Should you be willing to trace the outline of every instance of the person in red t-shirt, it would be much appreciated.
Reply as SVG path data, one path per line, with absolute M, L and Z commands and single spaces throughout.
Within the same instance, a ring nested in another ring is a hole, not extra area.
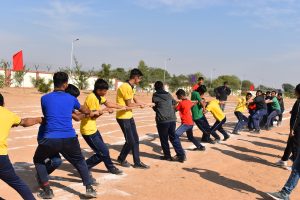
M 200 86 L 204 92 L 207 92 L 207 89 L 205 85 L 204 84 L 204 78 L 203 77 L 199 77 L 198 79 L 198 83 L 194 85 L 192 89 L 194 90 L 192 91 L 196 91 Z
M 196 104 L 191 101 L 187 99 L 185 91 L 181 89 L 179 89 L 176 93 L 178 100 L 182 100 L 176 105 L 176 110 L 179 111 L 180 116 L 181 120 L 181 124 L 177 129 L 175 133 L 174 146 L 174 148 L 179 149 L 175 152 L 178 154 L 172 159 L 175 161 L 184 162 L 186 159 L 185 153 L 181 145 L 180 138 L 180 137 L 185 131 L 187 134 L 188 139 L 197 147 L 193 150 L 197 150 L 204 151 L 205 147 L 198 141 L 194 138 L 193 133 L 193 129 L 194 123 L 192 117 L 191 108 Z

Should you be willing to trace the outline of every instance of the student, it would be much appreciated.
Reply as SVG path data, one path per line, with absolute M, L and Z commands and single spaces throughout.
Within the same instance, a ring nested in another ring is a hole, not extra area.
M 278 100 L 276 96 L 277 94 L 277 92 L 276 91 L 272 91 L 271 95 L 272 99 L 270 100 L 266 100 L 266 103 L 271 105 L 271 109 L 270 113 L 267 118 L 266 127 L 265 125 L 266 130 L 270 130 L 271 123 L 272 123 L 274 118 L 280 114 L 281 114 L 281 108 Z
M 291 113 L 290 126 L 290 137 L 293 137 L 293 143 L 296 155 L 297 155 L 292 167 L 292 171 L 286 183 L 280 192 L 272 193 L 268 193 L 273 199 L 280 200 L 288 200 L 290 195 L 295 188 L 299 180 L 300 176 L 300 84 L 298 84 L 295 89 L 295 93 L 297 98 L 297 100 L 294 105 Z
M 3 181 L 19 193 L 21 197 L 25 200 L 34 200 L 35 198 L 27 185 L 19 177 L 15 172 L 8 155 L 8 146 L 7 139 L 11 128 L 18 126 L 28 127 L 42 122 L 42 118 L 27 118 L 21 119 L 21 118 L 4 107 L 4 99 L 1 93 L 0 95 L 0 130 L 1 128 L 0 137 L 0 179 Z
M 249 102 L 248 105 L 248 113 L 249 111 L 248 124 L 249 132 L 252 132 L 254 129 L 254 124 L 253 115 L 255 114 L 256 108 L 256 104 L 253 102 Z
M 216 142 L 220 143 L 220 140 L 221 142 L 219 135 L 215 132 L 218 130 L 224 136 L 223 141 L 225 141 L 229 139 L 230 137 L 228 133 L 223 129 L 223 125 L 224 125 L 226 121 L 226 117 L 224 113 L 221 109 L 219 100 L 215 100 L 217 99 L 211 101 L 207 104 L 206 111 L 207 112 L 211 112 L 214 117 L 217 120 L 211 128 L 211 132 L 216 138 Z
M 84 139 L 94 152 L 95 154 L 86 160 L 87 165 L 89 170 L 97 165 L 103 161 L 106 167 L 110 173 L 118 175 L 123 173 L 117 168 L 113 163 L 110 157 L 109 151 L 100 133 L 97 129 L 96 118 L 87 117 L 82 119 L 80 126 L 80 131 Z M 107 107 L 102 111 L 106 111 L 112 112 L 112 108 L 119 109 L 123 109 L 126 107 L 117 105 L 106 100 L 105 96 L 109 88 L 108 84 L 105 80 L 101 79 L 97 79 L 94 85 L 94 91 L 87 96 L 85 101 L 84 106 L 91 110 L 101 110 L 101 106 L 104 105 Z
M 260 123 L 263 118 L 267 113 L 267 107 L 266 105 L 264 96 L 262 95 L 262 91 L 260 90 L 258 90 L 254 99 L 249 102 L 251 102 L 255 103 L 256 107 L 255 112 L 252 116 L 253 123 L 254 127 L 254 133 L 260 133 Z
M 169 141 L 171 142 L 176 152 L 178 152 L 178 149 L 176 145 L 174 145 L 175 134 L 176 126 L 176 118 L 175 111 L 174 107 L 175 107 L 177 103 L 172 96 L 172 95 L 164 90 L 164 86 L 162 82 L 158 81 L 154 83 L 154 87 L 156 92 L 153 94 L 152 101 L 155 104 L 153 108 L 156 114 L 155 121 L 156 119 L 157 128 L 161 144 L 162 149 L 164 154 L 165 155 L 160 158 L 163 160 L 172 161 L 172 158 L 170 150 Z
M 130 165 L 126 158 L 131 151 L 132 151 L 134 163 L 133 167 L 140 169 L 147 169 L 151 167 L 141 162 L 139 152 L 139 138 L 133 116 L 133 113 L 131 109 L 121 111 L 117 111 L 116 114 L 117 121 L 124 135 L 125 141 L 126 141 L 122 149 L 118 158 L 118 162 L 124 167 L 130 167 Z M 143 75 L 140 70 L 135 68 L 136 69 L 131 70 L 129 80 L 124 83 L 118 88 L 117 93 L 116 101 L 118 105 L 122 106 L 126 106 L 129 108 L 139 107 L 144 108 L 145 104 L 139 102 L 137 98 L 135 97 L 134 86 L 139 84 L 141 80 Z
M 197 126 L 202 132 L 203 133 L 201 141 L 202 142 L 208 143 L 215 144 L 216 142 L 210 138 L 211 132 L 211 128 L 204 114 L 203 113 L 203 109 L 205 113 L 205 102 L 204 98 L 202 98 L 205 92 L 201 87 L 198 87 L 195 92 L 194 90 L 191 95 L 191 101 L 195 101 L 198 103 L 192 107 L 192 114 L 193 120 Z
M 62 161 L 61 157 L 59 153 L 56 154 L 46 159 L 45 162 L 46 167 L 48 174 L 49 175 L 55 171 L 62 163 Z M 76 98 L 80 95 L 80 92 L 78 88 L 72 84 L 68 84 L 68 86 L 65 91 L 67 93 L 68 93 Z M 37 138 L 38 144 L 40 144 L 44 138 L 45 134 L 45 127 L 44 123 L 42 123 L 39 128 L 38 132 L 38 136 Z M 74 113 L 73 112 L 72 117 L 75 121 L 80 121 L 82 117 L 80 115 Z M 37 180 L 40 184 L 40 180 L 38 176 L 36 175 Z
M 204 78 L 203 77 L 199 77 L 198 79 L 198 83 L 193 86 L 193 91 L 195 91 L 199 88 L 201 88 L 202 91 L 207 92 L 207 89 L 205 85 L 204 84 Z
M 220 101 L 220 105 L 223 112 L 225 109 L 225 105 L 229 95 L 231 94 L 231 90 L 228 86 L 228 82 L 226 81 L 225 81 L 223 86 L 221 86 L 217 88 L 216 87 L 214 91 L 216 95 L 216 99 Z
M 46 199 L 52 199 L 54 195 L 49 183 L 49 179 L 45 162 L 46 159 L 60 153 L 77 169 L 82 179 L 84 186 L 86 186 L 86 191 L 85 195 L 88 197 L 96 197 L 97 193 L 93 188 L 87 165 L 81 152 L 80 145 L 75 131 L 72 124 L 72 114 L 74 110 L 77 110 L 84 114 L 90 115 L 90 110 L 80 105 L 77 99 L 69 94 L 65 93 L 65 90 L 68 86 L 68 75 L 63 72 L 56 72 L 53 77 L 54 87 L 54 91 L 48 94 L 44 95 L 41 99 L 42 112 L 43 112 L 45 120 L 45 135 L 41 142 L 37 148 L 33 159 L 42 187 L 42 191 L 37 195 L 40 197 Z
M 281 110 L 281 114 L 280 112 L 279 117 L 277 124 L 277 126 L 280 126 L 282 122 L 283 116 L 283 114 L 285 110 L 284 102 L 283 98 L 283 94 L 279 92 L 277 96 L 277 98 L 279 102 Z
M 180 137 L 185 131 L 187 134 L 188 139 L 197 147 L 193 150 L 205 151 L 205 147 L 201 145 L 201 143 L 196 140 L 193 135 L 193 130 L 194 122 L 193 122 L 191 110 L 195 103 L 194 103 L 187 99 L 185 91 L 181 89 L 179 89 L 176 93 L 177 97 L 180 101 L 176 107 L 176 110 L 180 112 L 179 113 L 181 120 L 181 125 L 176 129 L 174 142 L 175 146 L 180 147 L 181 147 L 179 152 L 177 154 L 173 159 L 175 161 L 183 162 L 186 160 L 186 156 L 184 151 L 181 145 L 180 138 Z
M 238 99 L 238 103 L 234 113 L 238 120 L 238 121 L 232 133 L 233 134 L 239 134 L 239 132 L 244 126 L 248 124 L 248 117 L 247 117 L 243 114 L 247 109 L 248 105 L 248 101 L 252 98 L 252 94 L 247 92 L 246 97 L 242 97 Z

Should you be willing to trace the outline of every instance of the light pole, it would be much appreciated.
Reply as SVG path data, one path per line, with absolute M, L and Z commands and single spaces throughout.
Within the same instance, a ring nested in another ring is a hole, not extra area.
M 79 39 L 78 38 L 73 40 L 72 41 L 71 54 L 70 68 L 71 69 L 73 64 L 73 60 L 74 46 L 74 42 L 78 41 Z
M 169 58 L 165 60 L 164 67 L 164 84 L 165 82 L 166 75 L 167 65 L 167 61 L 171 61 L 171 58 Z

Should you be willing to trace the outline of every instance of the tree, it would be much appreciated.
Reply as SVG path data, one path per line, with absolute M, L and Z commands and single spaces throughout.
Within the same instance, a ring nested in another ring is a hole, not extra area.
M 101 71 L 98 73 L 98 77 L 103 79 L 107 81 L 108 83 L 111 78 L 111 64 L 107 64 L 103 63 L 101 66 Z
M 215 88 L 223 85 L 225 83 L 223 82 L 228 82 L 229 87 L 234 90 L 239 90 L 241 86 L 241 81 L 237 76 L 233 75 L 222 75 L 224 76 L 219 76 L 217 79 L 213 80 L 212 84 L 213 88 Z
M 12 79 L 11 80 L 11 76 L 9 72 L 11 68 L 11 67 L 10 63 L 5 61 L 6 60 L 1 60 L 0 66 L 1 66 L 4 71 L 4 87 L 10 87 Z
M 21 87 L 24 80 L 24 77 L 28 71 L 25 66 L 24 66 L 23 70 L 17 71 L 15 71 L 13 78 L 15 82 L 17 87 Z
M 5 85 L 5 79 L 4 75 L 1 74 L 0 77 L 0 88 L 3 88 Z
M 144 89 L 149 87 L 150 82 L 149 79 L 149 69 L 148 67 L 142 59 L 139 63 L 138 68 L 143 74 L 143 76 L 142 80 L 139 85 L 140 87 Z
M 242 91 L 249 91 L 252 85 L 254 85 L 253 82 L 252 82 L 249 80 L 243 80 L 242 83 Z
M 190 85 L 196 85 L 194 84 L 198 83 L 198 78 L 200 77 L 204 77 L 202 73 L 198 72 L 197 73 L 191 74 L 188 75 L 188 80 Z
M 284 83 L 283 85 L 282 83 L 282 87 L 284 91 L 285 92 L 290 93 L 294 93 L 295 88 L 296 87 L 288 83 Z
M 258 90 L 267 91 L 271 91 L 276 89 L 268 86 L 263 85 L 259 85 L 259 87 L 258 85 L 256 89 Z
M 45 83 L 45 79 L 43 78 L 39 78 L 31 77 L 31 81 L 32 85 L 36 88 L 38 88 L 40 84 Z
M 190 86 L 190 84 L 187 76 L 181 74 L 181 75 L 178 76 L 174 75 L 173 76 L 170 81 L 169 84 L 169 89 L 173 92 L 174 92 L 178 89 L 180 88 L 184 88 Z
M 128 79 L 128 72 L 123 68 L 118 68 L 111 70 L 111 78 L 115 78 L 119 80 L 124 82 L 125 81 Z
M 67 69 L 67 71 L 70 71 L 72 75 L 72 79 L 73 78 L 75 83 L 74 83 L 80 90 L 84 90 L 88 88 L 89 84 L 88 85 L 88 80 L 92 73 L 92 71 L 88 71 L 88 72 L 82 70 L 82 64 L 81 66 L 75 57 L 74 58 L 75 67 L 74 70 L 71 70 Z

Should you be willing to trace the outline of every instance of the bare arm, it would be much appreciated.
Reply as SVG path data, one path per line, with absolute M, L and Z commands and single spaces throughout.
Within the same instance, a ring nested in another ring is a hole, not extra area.
M 29 127 L 37 124 L 41 124 L 43 122 L 43 118 L 41 117 L 38 117 L 34 118 L 26 118 L 22 119 L 19 125 L 16 126 L 18 126 Z
M 123 106 L 118 105 L 118 104 L 106 101 L 104 104 L 107 108 L 124 109 L 123 108 L 125 109 L 125 107 Z
M 86 106 L 82 105 L 81 106 L 78 110 L 80 112 L 87 115 L 91 113 L 91 112 Z

